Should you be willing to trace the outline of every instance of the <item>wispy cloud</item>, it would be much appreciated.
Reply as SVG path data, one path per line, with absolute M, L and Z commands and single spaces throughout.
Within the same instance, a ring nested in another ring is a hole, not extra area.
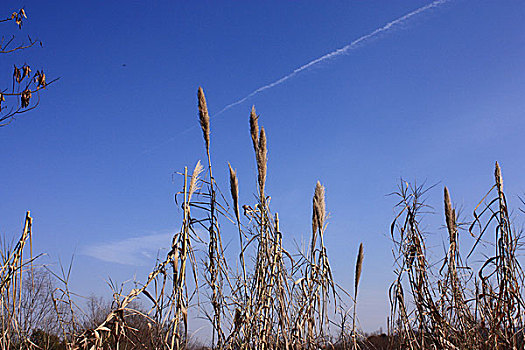
M 279 79 L 273 82 L 258 88 L 244 97 L 234 102 L 227 105 L 218 112 L 213 115 L 215 117 L 235 106 L 241 104 L 252 97 L 264 91 L 279 85 L 292 78 L 298 74 L 314 66 L 342 55 L 346 54 L 360 45 L 373 38 L 388 31 L 405 22 L 411 18 L 431 9 L 442 5 L 451 0 L 438 0 L 417 9 L 405 15 L 387 23 L 381 27 L 376 29 L 370 33 L 362 36 L 346 45 L 343 47 L 326 54 L 305 64 Z
M 84 255 L 92 257 L 102 261 L 127 265 L 142 266 L 151 265 L 155 260 L 159 252 L 166 253 L 168 248 L 171 244 L 171 238 L 173 233 L 168 232 L 164 233 L 158 233 L 139 236 L 116 241 L 96 243 L 83 248 L 80 253 Z

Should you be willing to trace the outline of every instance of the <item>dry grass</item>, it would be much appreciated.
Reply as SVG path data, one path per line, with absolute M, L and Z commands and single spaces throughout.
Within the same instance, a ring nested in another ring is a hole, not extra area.
M 249 116 L 249 129 L 253 146 L 257 171 L 257 195 L 252 203 L 241 205 L 239 182 L 236 171 L 228 164 L 231 201 L 224 198 L 213 176 L 210 122 L 204 91 L 199 87 L 197 96 L 200 125 L 202 129 L 207 163 L 204 167 L 199 160 L 190 175 L 187 167 L 181 174 L 183 185 L 175 200 L 182 210 L 180 229 L 173 236 L 170 251 L 156 265 L 144 281 L 127 293 L 123 287 L 113 287 L 114 299 L 111 304 L 91 312 L 87 318 L 76 304 L 68 283 L 71 269 L 62 269 L 55 279 L 59 286 L 45 293 L 36 293 L 35 285 L 46 285 L 36 272 L 31 247 L 31 217 L 27 212 L 21 237 L 15 246 L 4 245 L 0 275 L 0 296 L 2 304 L 2 349 L 179 349 L 195 347 L 188 333 L 189 318 L 204 314 L 211 326 L 212 347 L 219 349 L 343 349 L 347 348 L 376 349 L 520 349 L 524 347 L 523 330 L 524 325 L 523 272 L 516 257 L 520 237 L 513 229 L 503 188 L 501 168 L 496 164 L 494 184 L 476 207 L 468 232 L 477 239 L 468 255 L 475 254 L 479 242 L 492 231 L 494 250 L 477 271 L 468 266 L 461 255 L 459 233 L 461 227 L 448 188 L 444 188 L 444 219 L 448 234 L 447 251 L 439 264 L 430 262 L 426 248 L 427 235 L 419 228 L 425 207 L 425 188 L 402 182 L 396 194 L 399 198 L 398 213 L 390 229 L 394 246 L 396 278 L 390 289 L 391 312 L 388 335 L 363 336 L 357 329 L 357 300 L 365 250 L 360 243 L 355 268 L 353 296 L 340 288 L 334 281 L 325 243 L 328 215 L 324 186 L 317 181 L 312 200 L 312 229 L 307 247 L 293 254 L 284 248 L 279 215 L 271 210 L 271 197 L 266 194 L 266 181 L 268 170 L 268 142 L 266 132 L 253 107 Z M 221 229 L 231 223 L 239 235 L 239 260 L 230 266 L 223 247 Z M 47 308 L 45 321 L 31 322 L 27 312 L 27 300 L 38 300 L 37 295 L 50 295 Z M 351 308 L 345 305 L 344 300 L 351 300 Z M 341 318 L 338 323 L 333 319 L 338 313 Z
M 474 218 L 468 230 L 476 241 L 469 254 L 473 254 L 482 239 L 493 230 L 494 255 L 488 257 L 477 271 L 465 263 L 460 255 L 456 212 L 452 207 L 449 189 L 444 187 L 444 202 L 445 222 L 448 233 L 448 250 L 442 261 L 440 268 L 436 271 L 428 260 L 425 245 L 426 237 L 419 227 L 421 212 L 425 205 L 422 197 L 425 191 L 422 187 L 411 187 L 407 184 L 402 184 L 397 194 L 400 198 L 399 214 L 392 225 L 392 237 L 396 248 L 397 278 L 390 290 L 392 308 L 391 325 L 391 346 L 395 348 L 426 349 L 431 348 L 454 349 L 520 349 L 524 347 L 523 330 L 523 272 L 516 256 L 516 252 L 520 238 L 514 231 L 508 212 L 500 167 L 496 162 L 495 171 L 495 183 L 476 207 L 473 214 Z M 414 308 L 410 306 L 404 289 L 408 289 L 408 296 L 413 300 Z

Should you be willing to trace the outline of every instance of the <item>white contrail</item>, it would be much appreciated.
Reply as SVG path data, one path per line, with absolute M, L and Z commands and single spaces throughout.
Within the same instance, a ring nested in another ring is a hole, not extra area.
M 250 98 L 264 91 L 279 85 L 293 77 L 299 73 L 313 66 L 325 61 L 347 53 L 355 48 L 361 43 L 389 30 L 395 26 L 400 24 L 417 15 L 432 8 L 437 7 L 451 0 L 437 0 L 390 22 L 368 34 L 362 36 L 343 47 L 322 56 L 303 65 L 287 75 L 271 83 L 257 89 L 241 99 L 226 106 L 218 112 L 213 115 L 217 116 L 231 108 L 244 102 Z
M 384 25 L 368 34 L 364 35 L 341 48 L 324 55 L 303 65 L 287 75 L 271 83 L 257 89 L 241 99 L 226 106 L 212 116 L 215 117 L 235 106 L 241 104 L 250 98 L 264 91 L 279 85 L 307 69 L 324 61 L 329 60 L 341 55 L 345 54 L 354 49 L 360 44 L 389 30 L 415 16 L 432 8 L 435 8 L 451 0 L 436 0 L 431 3 L 417 9 Z M 177 138 L 177 135 L 187 132 L 197 127 L 197 122 L 194 125 L 182 131 L 176 135 L 163 142 L 158 144 L 153 147 L 143 151 L 141 154 L 146 154 Z

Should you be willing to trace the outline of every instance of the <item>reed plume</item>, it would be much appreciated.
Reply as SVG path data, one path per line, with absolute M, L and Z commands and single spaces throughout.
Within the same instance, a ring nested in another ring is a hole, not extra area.
M 258 148 L 257 149 L 257 159 L 258 175 L 258 179 L 260 194 L 261 198 L 264 198 L 264 193 L 265 185 L 267 170 L 267 143 L 266 134 L 263 126 L 260 131 Z
M 207 153 L 209 153 L 210 141 L 210 119 L 207 107 L 205 96 L 202 87 L 198 87 L 198 104 L 200 124 L 203 132 L 203 136 L 205 141 L 206 149 Z
M 239 256 L 243 273 L 243 279 L 244 295 L 246 299 L 248 297 L 248 293 L 246 271 L 246 266 L 245 264 L 244 253 L 243 236 L 241 228 L 240 220 L 239 205 L 239 189 L 238 180 L 236 172 L 228 162 L 230 177 L 230 188 L 233 204 L 235 214 L 237 221 L 237 225 L 239 236 L 240 252 Z M 237 330 L 239 325 L 235 324 Z M 237 318 L 237 312 L 236 315 Z M 240 323 L 240 317 L 239 319 Z
M 201 164 L 200 160 L 199 160 L 196 165 L 193 172 L 190 180 L 190 184 L 188 194 L 188 202 L 189 202 L 192 196 L 196 191 L 198 187 L 197 183 L 200 175 L 203 171 L 203 167 Z
M 258 116 L 256 115 L 255 106 L 252 106 L 252 109 L 250 115 L 250 132 L 254 149 L 254 150 L 256 154 L 258 153 L 259 139 L 259 137 Z
M 362 270 L 362 266 L 364 254 L 363 253 L 363 244 L 361 243 L 359 247 L 359 249 L 356 263 L 355 282 L 355 288 L 354 293 L 356 299 L 357 297 L 357 292 Z
M 357 338 L 355 329 L 356 327 L 356 315 L 357 295 L 358 287 L 360 280 L 362 269 L 363 258 L 364 256 L 363 249 L 363 245 L 361 242 L 359 249 L 356 263 L 354 293 L 354 305 L 353 318 L 352 335 L 353 339 L 354 349 L 357 349 Z
M 322 231 L 326 215 L 325 194 L 325 189 L 318 180 L 317 181 L 313 199 L 312 229 L 314 236 L 318 228 Z
M 228 164 L 229 168 L 230 176 L 230 189 L 232 197 L 235 215 L 238 222 L 240 222 L 239 205 L 238 203 L 239 199 L 239 194 L 238 179 L 235 170 L 233 170 L 230 164 Z
M 496 184 L 498 188 L 498 189 L 502 189 L 503 185 L 502 175 L 501 173 L 501 169 L 498 162 L 496 160 L 495 167 L 495 174 Z
M 444 199 L 445 213 L 447 228 L 449 233 L 450 239 L 450 243 L 452 243 L 456 241 L 456 230 L 455 215 L 455 211 L 452 207 L 450 196 L 449 192 L 447 187 L 445 185 L 444 190 Z

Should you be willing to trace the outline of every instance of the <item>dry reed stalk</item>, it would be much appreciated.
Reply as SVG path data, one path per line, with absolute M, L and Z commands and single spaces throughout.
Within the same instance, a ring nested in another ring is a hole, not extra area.
M 448 265 L 448 274 L 442 282 L 442 302 L 443 306 L 447 304 L 443 299 L 447 289 L 447 285 L 450 285 L 452 296 L 451 296 L 453 307 L 450 311 L 455 313 L 456 320 L 461 324 L 461 327 L 456 327 L 457 333 L 461 333 L 457 337 L 462 337 L 466 336 L 466 329 L 472 324 L 473 320 L 470 309 L 465 303 L 464 291 L 457 273 L 457 263 L 460 257 L 459 256 L 457 234 L 456 213 L 452 206 L 448 188 L 445 185 L 444 190 L 444 207 L 446 224 L 449 235 L 449 244 L 448 259 L 445 259 Z M 452 314 L 449 318 L 453 318 Z
M 498 208 L 497 212 L 496 243 L 497 250 L 496 251 L 496 273 L 498 285 L 496 303 L 496 316 L 494 319 L 494 323 L 497 328 L 503 329 L 502 335 L 505 340 L 505 345 L 513 348 L 525 346 L 522 339 L 512 330 L 517 329 L 523 329 L 525 323 L 521 311 L 525 306 L 523 298 L 524 293 L 523 286 L 523 271 L 516 257 L 516 252 L 519 239 L 513 231 L 503 188 L 503 181 L 501 169 L 498 162 L 495 163 L 495 186 L 497 190 L 497 198 Z
M 266 134 L 264 128 L 259 129 L 258 124 L 258 119 L 253 106 L 250 116 L 250 132 L 255 153 L 258 173 L 258 180 L 259 202 L 256 206 L 255 217 L 256 226 L 255 228 L 258 246 L 255 260 L 254 273 L 248 304 L 247 317 L 250 324 L 247 328 L 246 342 L 258 344 L 262 348 L 266 348 L 270 341 L 270 337 L 273 327 L 271 319 L 273 310 L 272 303 L 272 290 L 273 282 L 270 282 L 274 277 L 271 272 L 274 268 L 275 262 L 274 249 L 272 249 L 273 243 L 269 233 L 272 229 L 268 205 L 264 194 L 267 168 L 267 145 Z
M 196 165 L 190 180 L 190 185 L 188 191 L 188 172 L 186 166 L 184 173 L 184 185 L 183 189 L 184 203 L 183 202 L 184 215 L 183 222 L 185 225 L 178 236 L 178 240 L 173 239 L 172 250 L 174 253 L 172 261 L 171 259 L 173 277 L 172 278 L 173 285 L 172 290 L 172 300 L 171 307 L 173 314 L 171 321 L 171 349 L 180 349 L 182 345 L 182 338 L 179 332 L 179 323 L 182 317 L 184 329 L 184 338 L 187 338 L 187 318 L 184 313 L 187 306 L 183 294 L 186 280 L 186 263 L 188 251 L 188 243 L 189 239 L 187 223 L 189 222 L 189 215 L 190 211 L 189 206 L 190 199 L 197 187 L 197 183 L 199 175 L 202 171 L 202 167 L 199 161 Z M 181 264 L 179 271 L 179 259 Z
M 258 173 L 259 195 L 259 203 L 255 206 L 256 210 L 250 212 L 256 223 L 257 252 L 255 260 L 254 272 L 251 283 L 250 293 L 247 302 L 247 308 L 246 313 L 248 325 L 247 324 L 245 339 L 246 344 L 257 343 L 262 347 L 266 346 L 266 330 L 267 326 L 266 319 L 267 312 L 263 309 L 263 305 L 266 305 L 266 297 L 267 285 L 265 279 L 268 266 L 268 258 L 266 228 L 266 222 L 265 218 L 267 206 L 263 204 L 263 194 L 261 194 L 261 168 L 262 162 L 259 147 L 260 140 L 259 135 L 258 118 L 255 112 L 255 107 L 252 107 L 249 120 L 251 137 L 255 154 L 256 162 Z
M 288 305 L 289 295 L 288 281 L 283 259 L 282 236 L 279 230 L 279 220 L 277 214 L 273 220 L 265 194 L 265 184 L 267 169 L 267 142 L 264 128 L 259 129 L 257 116 L 253 107 L 250 116 L 250 132 L 255 153 L 258 173 L 258 189 L 259 195 L 258 202 L 253 211 L 249 211 L 248 215 L 252 217 L 254 226 L 253 230 L 255 234 L 253 242 L 257 242 L 254 272 L 250 282 L 250 289 L 247 301 L 245 336 L 241 342 L 243 347 L 256 347 L 262 349 L 268 349 L 278 347 L 288 348 L 290 343 L 288 332 L 289 319 L 288 314 L 290 309 Z
M 212 165 L 210 151 L 210 119 L 204 93 L 201 87 L 198 88 L 198 98 L 199 120 L 203 133 L 208 161 L 209 189 L 208 195 L 209 199 L 208 220 L 210 224 L 208 228 L 209 235 L 208 252 L 208 264 L 207 269 L 210 276 L 209 284 L 212 290 L 211 303 L 214 309 L 213 324 L 214 331 L 213 332 L 212 342 L 215 342 L 215 334 L 217 334 L 217 346 L 221 347 L 224 336 L 221 325 L 222 303 L 222 283 L 221 278 L 226 268 L 223 252 L 221 239 L 217 223 L 215 182 L 212 171 Z
M 400 320 L 397 328 L 398 337 L 401 342 L 414 338 L 411 329 L 421 330 L 417 333 L 416 348 L 428 348 L 427 337 L 431 334 L 434 339 L 438 339 L 442 334 L 440 315 L 437 312 L 437 307 L 432 297 L 433 291 L 429 278 L 428 263 L 426 259 L 426 252 L 423 233 L 419 229 L 419 213 L 424 206 L 421 198 L 425 191 L 422 186 L 412 187 L 402 182 L 397 194 L 401 199 L 399 203 L 400 211 L 391 226 L 391 236 L 397 248 L 396 250 L 399 256 L 394 255 L 398 266 L 396 282 L 390 288 L 390 297 L 392 308 L 392 323 Z M 399 298 L 399 294 L 402 290 L 400 282 L 403 275 L 407 275 L 409 288 L 415 303 L 415 308 L 413 316 L 414 324 L 403 313 L 406 307 L 403 303 L 404 298 Z M 439 346 L 443 345 L 438 341 Z
M 244 251 L 243 236 L 241 228 L 239 206 L 239 187 L 238 180 L 236 172 L 228 162 L 230 178 L 230 190 L 233 202 L 233 208 L 237 222 L 237 226 L 239 235 L 240 249 L 240 260 L 243 273 L 243 285 L 245 293 L 244 296 L 245 300 L 248 297 L 247 284 L 246 267 L 244 257 Z
M 327 341 L 325 332 L 329 324 L 327 308 L 330 301 L 329 294 L 333 292 L 335 310 L 337 310 L 337 297 L 324 242 L 325 223 L 326 217 L 325 191 L 319 180 L 316 184 L 312 201 L 312 232 L 309 250 L 304 253 L 302 262 L 299 266 L 304 268 L 302 275 L 293 285 L 301 286 L 295 297 L 295 301 L 298 305 L 294 319 L 294 329 L 292 341 L 292 346 L 315 346 L 320 346 Z
M 5 246 L 2 255 L 2 265 L 0 269 L 0 288 L 1 316 L 2 325 L 0 341 L 3 348 L 12 348 L 15 342 L 19 342 L 21 346 L 29 340 L 25 334 L 23 324 L 25 320 L 22 319 L 22 289 L 24 268 L 29 263 L 32 268 L 32 251 L 30 261 L 24 260 L 24 249 L 28 241 L 31 241 L 32 231 L 32 218 L 28 210 L 26 213 L 22 235 L 13 249 Z

